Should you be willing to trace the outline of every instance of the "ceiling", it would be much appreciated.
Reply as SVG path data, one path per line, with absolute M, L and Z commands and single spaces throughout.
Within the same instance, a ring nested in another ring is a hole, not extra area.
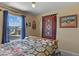
M 57 10 L 62 9 L 66 7 L 72 7 L 74 5 L 78 5 L 79 3 L 77 2 L 36 2 L 36 7 L 34 8 L 32 8 L 32 3 L 30 2 L 1 2 L 0 4 L 3 4 L 9 7 L 11 7 L 15 9 L 23 11 L 27 13 L 28 12 L 33 14 L 34 15 L 42 14 L 43 13 L 53 10 Z

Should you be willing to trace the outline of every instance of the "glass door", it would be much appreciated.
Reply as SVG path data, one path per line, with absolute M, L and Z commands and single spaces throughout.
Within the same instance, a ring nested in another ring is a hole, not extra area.
M 21 38 L 21 34 L 22 22 L 22 18 L 19 16 L 12 15 L 8 15 L 8 22 L 9 26 L 8 24 L 9 32 L 8 30 L 9 34 L 9 40 L 11 41 L 12 40 L 16 40 Z

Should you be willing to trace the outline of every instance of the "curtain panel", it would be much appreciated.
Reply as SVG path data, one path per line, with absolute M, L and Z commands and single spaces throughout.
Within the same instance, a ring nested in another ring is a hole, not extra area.
M 2 44 L 9 42 L 9 38 L 8 29 L 8 11 L 3 11 L 3 27 L 2 40 Z
M 21 39 L 24 39 L 25 37 L 25 16 L 22 15 L 22 24 L 21 35 Z

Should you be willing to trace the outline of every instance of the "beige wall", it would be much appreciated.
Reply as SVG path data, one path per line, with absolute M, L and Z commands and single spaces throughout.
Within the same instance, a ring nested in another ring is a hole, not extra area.
M 41 21 L 37 20 L 37 17 L 35 16 L 30 15 L 26 15 L 26 18 L 25 19 L 28 24 L 30 21 L 31 25 L 30 27 L 28 26 L 26 26 L 26 36 L 37 36 L 41 35 L 37 32 L 39 32 L 39 22 Z M 35 20 L 36 24 L 36 29 L 32 29 L 32 21 Z
M 57 33 L 57 38 L 59 41 L 59 48 L 65 50 L 72 52 L 79 53 L 79 46 L 78 48 L 79 42 L 79 35 L 78 37 L 79 33 L 79 6 L 76 6 L 69 8 L 65 10 L 60 11 L 58 17 L 58 22 L 57 26 L 58 24 Z M 77 18 L 78 28 L 59 28 L 59 17 L 62 16 L 68 15 L 72 15 L 73 14 L 77 14 L 78 17 Z
M 1 10 L 0 13 L 0 45 L 2 41 L 2 32 L 3 20 L 3 14 Z
M 37 17 L 38 22 L 36 23 L 40 24 L 38 26 L 39 29 L 37 30 L 38 32 L 36 33 L 41 34 L 37 36 L 41 36 L 42 31 L 41 33 L 42 29 L 42 25 L 41 27 L 42 23 L 42 18 L 41 20 L 42 16 L 49 15 L 57 13 L 57 39 L 59 42 L 59 48 L 65 50 L 75 53 L 79 53 L 79 6 L 74 6 L 66 8 L 65 8 L 61 10 L 50 11 L 46 13 L 39 15 Z M 73 15 L 73 14 L 77 14 L 78 16 L 78 20 L 77 18 L 78 22 L 78 28 L 59 28 L 59 18 L 60 16 Z M 39 23 L 39 21 L 40 21 L 40 22 Z

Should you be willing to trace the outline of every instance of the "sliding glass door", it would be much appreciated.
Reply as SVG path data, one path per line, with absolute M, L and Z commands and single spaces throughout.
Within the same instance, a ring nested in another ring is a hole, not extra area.
M 9 32 L 8 30 L 9 34 L 8 32 L 9 38 L 10 41 L 13 40 L 21 39 L 21 35 L 22 23 L 22 17 L 21 16 L 9 15 L 8 16 L 8 22 L 9 26 L 8 24 Z

